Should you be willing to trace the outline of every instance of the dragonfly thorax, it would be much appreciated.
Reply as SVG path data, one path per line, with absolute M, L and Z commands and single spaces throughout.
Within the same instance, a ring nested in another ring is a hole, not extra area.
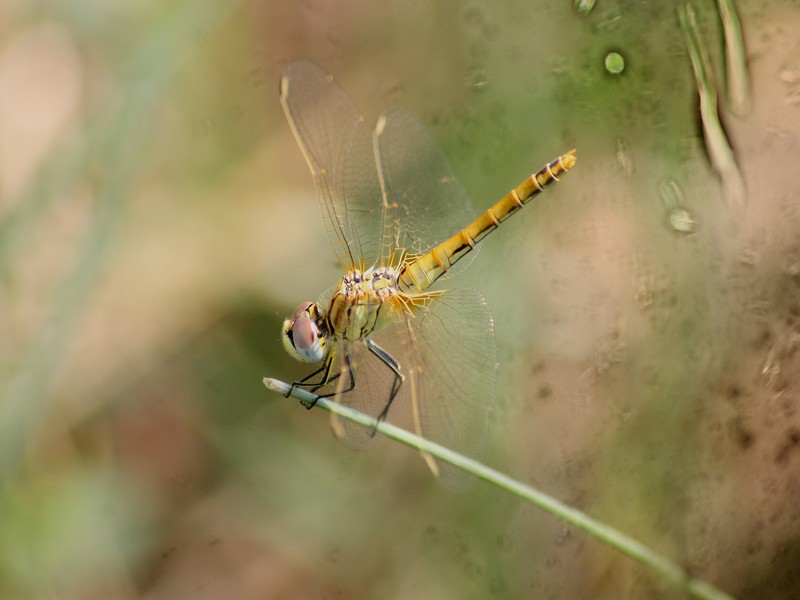
M 378 327 L 381 314 L 381 308 L 388 300 L 397 296 L 398 271 L 391 267 L 371 268 L 365 271 L 355 270 L 348 272 L 341 280 L 328 305 L 327 321 L 333 334 L 345 340 L 350 341 L 363 340 Z
M 344 295 L 347 299 L 354 299 L 365 294 L 369 295 L 373 294 L 380 298 L 389 297 L 397 292 L 397 284 L 398 274 L 393 267 L 382 267 L 380 268 L 371 268 L 363 272 L 357 269 L 347 273 L 342 279 L 337 293 Z
M 323 306 L 310 302 L 304 302 L 295 309 L 291 317 L 285 320 L 282 329 L 282 339 L 284 347 L 289 354 L 301 362 L 315 363 L 324 360 L 330 351 L 329 337 L 334 336 L 347 341 L 363 340 L 378 327 L 381 307 L 388 299 L 397 296 L 398 272 L 390 266 L 365 271 L 355 270 L 348 272 L 340 281 L 327 305 Z

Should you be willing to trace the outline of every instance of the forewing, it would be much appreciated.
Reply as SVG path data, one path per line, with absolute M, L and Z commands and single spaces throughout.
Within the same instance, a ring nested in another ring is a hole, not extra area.
M 384 261 L 397 260 L 402 251 L 406 250 L 412 254 L 422 254 L 468 225 L 476 216 L 465 190 L 455 176 L 449 163 L 440 147 L 415 117 L 402 110 L 391 110 L 380 117 L 375 132 L 375 146 L 385 204 L 384 233 L 381 255 Z M 449 272 L 448 276 L 460 271 L 469 264 L 477 253 L 472 251 L 459 262 L 457 270 Z
M 379 255 L 383 212 L 383 203 L 373 150 L 372 133 L 350 98 L 332 77 L 311 61 L 301 60 L 289 65 L 284 71 L 281 83 L 281 101 L 289 123 L 311 171 L 317 191 L 328 236 L 340 262 L 345 269 L 364 268 L 374 265 Z

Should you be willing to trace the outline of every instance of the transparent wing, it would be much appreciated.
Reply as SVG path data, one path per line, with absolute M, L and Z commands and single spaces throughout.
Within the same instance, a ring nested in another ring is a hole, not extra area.
M 378 259 L 382 222 L 383 203 L 373 150 L 372 134 L 350 98 L 334 81 L 332 77 L 311 61 L 301 60 L 289 65 L 284 71 L 281 83 L 281 101 L 289 123 L 311 171 L 317 191 L 328 236 L 340 262 L 345 269 L 365 268 L 373 265 Z
M 398 259 L 403 249 L 413 254 L 423 254 L 440 242 L 450 237 L 471 222 L 476 216 L 465 190 L 453 173 L 450 165 L 440 147 L 416 118 L 402 110 L 393 110 L 381 116 L 376 127 L 375 138 L 375 154 L 378 161 L 385 206 L 384 235 L 381 251 L 382 260 L 387 264 Z M 447 277 L 463 270 L 478 253 L 474 251 L 461 260 L 454 271 L 447 272 Z
M 397 309 L 390 323 L 370 337 L 397 362 L 405 379 L 388 413 L 387 420 L 416 432 L 424 437 L 468 456 L 481 458 L 485 446 L 495 394 L 497 367 L 493 323 L 489 310 L 482 296 L 474 290 L 454 289 L 436 295 L 412 314 Z M 339 366 L 343 374 L 336 382 L 341 392 L 349 381 L 349 369 L 354 372 L 356 388 L 337 396 L 337 401 L 376 417 L 385 408 L 395 378 L 394 372 L 362 343 L 340 347 Z M 373 439 L 370 431 L 334 417 L 332 421 L 334 431 L 347 445 L 362 448 Z M 438 464 L 440 478 L 449 488 L 464 490 L 474 479 L 462 471 L 446 464 Z

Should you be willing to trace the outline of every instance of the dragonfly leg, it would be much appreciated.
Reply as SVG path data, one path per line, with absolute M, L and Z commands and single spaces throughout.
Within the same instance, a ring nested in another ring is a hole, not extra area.
M 388 415 L 388 412 L 392 403 L 397 395 L 406 377 L 400 371 L 400 366 L 396 360 L 386 351 L 372 341 L 371 339 L 367 338 L 366 343 L 368 349 L 385 365 L 394 373 L 394 378 L 388 401 L 377 417 L 378 422 L 384 421 Z M 371 434 L 375 435 L 375 429 Z
M 354 370 L 351 365 L 351 359 L 349 353 L 346 353 L 344 357 L 347 372 L 350 380 L 345 389 L 340 390 L 318 395 L 319 398 L 326 398 L 350 392 L 355 388 L 356 383 Z M 339 372 L 332 376 L 330 376 L 330 366 L 328 372 L 328 377 L 320 384 L 317 387 L 311 388 L 310 392 L 314 393 L 323 386 L 337 380 L 342 375 L 342 371 Z
M 319 389 L 335 381 L 343 375 L 341 371 L 331 376 L 331 368 L 333 365 L 333 359 L 328 359 L 324 365 L 300 381 L 292 384 L 292 387 L 299 386 L 307 387 L 312 394 L 316 394 Z M 319 398 L 327 398 L 353 391 L 356 386 L 356 377 L 350 364 L 350 354 L 345 354 L 344 359 L 347 370 L 350 377 L 350 381 L 345 389 L 338 391 L 335 390 L 326 394 L 317 394 L 317 398 L 312 402 L 307 404 L 303 401 L 302 405 L 309 409 L 313 408 Z M 324 371 L 325 373 L 319 382 L 308 383 L 308 380 Z
M 328 383 L 337 379 L 340 376 L 337 374 L 331 377 L 331 371 L 333 360 L 330 356 L 322 366 L 305 377 L 301 380 L 292 383 L 292 386 L 287 394 L 287 398 L 296 387 L 307 387 L 313 393 Z M 301 401 L 301 404 L 309 410 L 316 404 L 316 401 L 308 403 Z M 319 381 L 309 381 L 321 374 L 323 374 Z

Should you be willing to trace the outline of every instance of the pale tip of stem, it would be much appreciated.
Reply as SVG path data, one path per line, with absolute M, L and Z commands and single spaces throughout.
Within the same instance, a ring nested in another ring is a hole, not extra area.
M 288 396 L 291 390 L 291 386 L 284 382 L 273 378 L 264 377 L 262 381 L 267 389 L 271 390 L 284 396 Z

